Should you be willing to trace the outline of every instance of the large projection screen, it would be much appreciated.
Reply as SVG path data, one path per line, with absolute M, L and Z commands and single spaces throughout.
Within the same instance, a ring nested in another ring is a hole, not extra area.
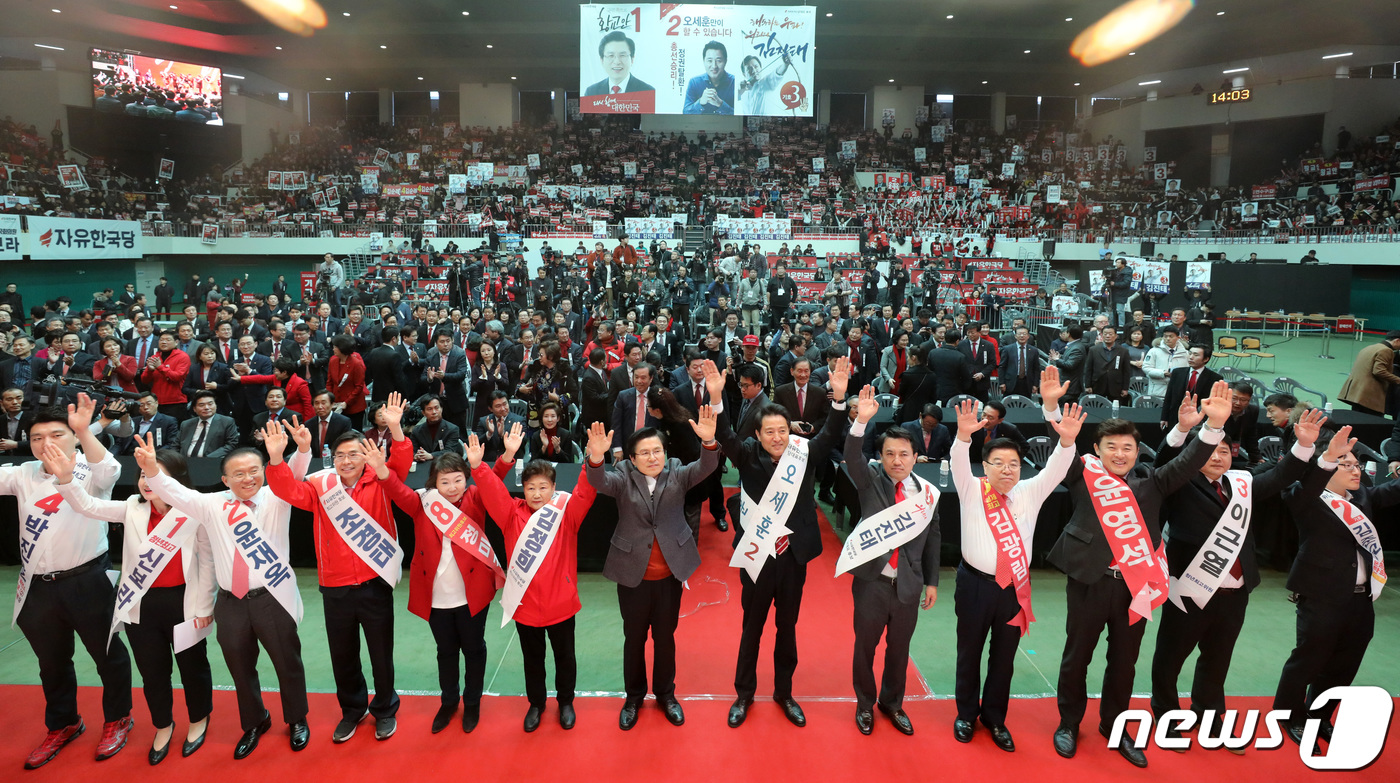
M 817 9 L 813 7 L 671 4 L 590 4 L 581 6 L 580 45 L 580 105 L 582 113 L 617 114 L 700 114 L 811 117 L 814 32 Z

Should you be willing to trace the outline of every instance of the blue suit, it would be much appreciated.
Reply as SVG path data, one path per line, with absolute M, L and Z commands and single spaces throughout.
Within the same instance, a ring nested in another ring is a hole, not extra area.
M 685 114 L 734 115 L 735 78 L 725 71 L 719 86 L 713 85 L 708 74 L 702 74 L 693 78 L 688 82 L 683 112 Z M 697 103 L 705 91 L 713 87 L 717 90 L 722 106 L 718 107 L 708 104 Z

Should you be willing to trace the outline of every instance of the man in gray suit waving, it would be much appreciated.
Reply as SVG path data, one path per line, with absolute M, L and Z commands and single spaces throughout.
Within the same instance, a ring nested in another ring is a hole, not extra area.
M 595 422 L 590 430 L 590 454 L 587 462 L 588 480 L 600 494 L 615 498 L 619 519 L 604 566 L 604 576 L 617 584 L 624 636 L 624 680 L 626 696 L 618 725 L 628 731 L 636 724 L 639 707 L 648 690 L 644 646 L 649 632 L 653 640 L 652 690 L 672 725 L 684 724 L 683 709 L 675 697 L 675 630 L 678 623 L 683 584 L 700 566 L 697 542 L 684 516 L 684 494 L 710 474 L 717 466 L 719 445 L 714 439 L 716 416 L 706 404 L 691 425 L 703 446 L 700 459 L 687 465 L 667 456 L 665 435 L 651 426 L 633 432 L 624 445 L 627 458 L 608 471 L 596 457 L 591 445 L 605 436 L 610 443 L 614 433 L 605 432 L 602 422 Z

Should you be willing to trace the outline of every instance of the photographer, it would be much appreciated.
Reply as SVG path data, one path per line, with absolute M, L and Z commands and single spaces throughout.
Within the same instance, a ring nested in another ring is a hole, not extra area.
M 316 267 L 317 277 L 317 293 L 319 300 L 332 302 L 333 312 L 339 312 L 342 304 L 340 290 L 345 284 L 346 278 L 344 269 L 340 262 L 334 260 L 333 254 L 328 252 L 324 254 L 322 262 Z

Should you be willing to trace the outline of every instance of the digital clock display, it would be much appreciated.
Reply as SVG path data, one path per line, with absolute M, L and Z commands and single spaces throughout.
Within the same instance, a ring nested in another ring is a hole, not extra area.
M 1226 91 L 1212 92 L 1209 97 L 1208 104 L 1212 105 L 1219 104 L 1246 102 L 1252 100 L 1252 91 L 1248 88 L 1240 88 Z

